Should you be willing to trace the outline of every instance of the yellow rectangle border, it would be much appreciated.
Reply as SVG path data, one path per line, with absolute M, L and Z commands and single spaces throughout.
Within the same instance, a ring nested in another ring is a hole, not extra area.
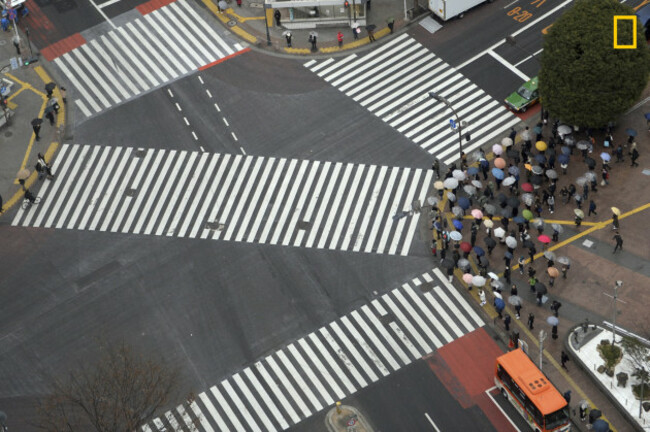
M 613 49 L 637 49 L 637 19 L 636 15 L 615 15 L 613 18 Z M 633 23 L 633 45 L 619 45 L 617 37 L 617 25 L 619 20 L 631 20 Z

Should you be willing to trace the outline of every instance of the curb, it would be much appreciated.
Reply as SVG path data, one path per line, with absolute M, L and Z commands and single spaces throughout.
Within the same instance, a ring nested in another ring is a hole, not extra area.
M 612 404 L 617 408 L 619 412 L 632 426 L 637 432 L 644 432 L 644 429 L 630 413 L 620 404 L 618 400 L 611 395 L 609 391 L 595 376 L 592 370 L 587 367 L 578 355 L 576 355 L 575 349 L 571 343 L 571 338 L 577 328 L 581 327 L 581 323 L 570 328 L 568 333 L 569 335 L 564 341 L 564 345 L 572 359 L 575 360 L 577 365 L 588 375 L 591 380 Z M 602 329 L 602 328 L 598 326 L 596 327 Z M 590 324 L 592 327 L 594 324 Z

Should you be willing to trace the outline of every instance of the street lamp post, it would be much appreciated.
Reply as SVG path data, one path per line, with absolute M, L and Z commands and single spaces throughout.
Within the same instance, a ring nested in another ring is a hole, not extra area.
M 456 124 L 458 128 L 459 144 L 459 159 L 462 160 L 463 153 L 462 136 L 462 127 L 457 113 L 454 109 L 449 101 L 444 97 L 433 91 L 429 91 L 429 96 L 435 100 L 443 103 L 451 110 L 454 115 L 456 119 Z
M 264 20 L 265 24 L 266 32 L 267 45 L 270 46 L 272 45 L 268 23 L 268 5 L 266 1 L 266 0 L 264 2 Z

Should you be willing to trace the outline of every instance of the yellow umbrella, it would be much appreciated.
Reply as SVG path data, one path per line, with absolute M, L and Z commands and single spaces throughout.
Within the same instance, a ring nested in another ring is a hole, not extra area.
M 531 171 L 532 169 L 532 165 L 530 164 L 525 164 L 524 166 L 527 170 Z
M 444 185 L 443 182 L 438 180 L 439 181 L 434 182 L 434 188 L 437 190 L 442 190 L 444 189 Z
M 615 207 L 611 207 L 612 212 L 619 217 L 621 213 L 619 209 Z
M 547 145 L 545 142 L 541 141 L 537 141 L 535 147 L 536 145 L 536 149 L 541 152 L 541 151 L 545 151 L 547 149 Z
M 17 178 L 20 180 L 26 180 L 30 175 L 31 174 L 29 170 L 24 168 L 17 173 Z

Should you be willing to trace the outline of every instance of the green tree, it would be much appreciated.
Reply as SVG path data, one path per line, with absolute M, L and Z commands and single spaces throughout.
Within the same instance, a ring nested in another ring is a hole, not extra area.
M 555 22 L 544 39 L 544 49 L 541 60 L 540 91 L 543 106 L 551 115 L 569 124 L 587 127 L 600 127 L 615 120 L 638 100 L 647 83 L 650 70 L 650 53 L 645 41 L 642 25 L 637 21 L 637 49 L 614 49 L 613 28 L 615 15 L 635 15 L 632 8 L 615 0 L 576 0 L 575 5 Z M 630 22 L 618 21 L 618 44 L 632 44 Z
M 103 356 L 97 363 L 89 366 L 83 365 L 70 372 L 67 379 L 54 381 L 51 392 L 40 400 L 37 407 L 38 414 L 33 425 L 47 432 L 115 432 L 136 431 L 153 417 L 156 411 L 163 406 L 175 391 L 178 383 L 177 372 L 158 361 L 146 358 L 133 352 L 126 344 L 103 347 Z

